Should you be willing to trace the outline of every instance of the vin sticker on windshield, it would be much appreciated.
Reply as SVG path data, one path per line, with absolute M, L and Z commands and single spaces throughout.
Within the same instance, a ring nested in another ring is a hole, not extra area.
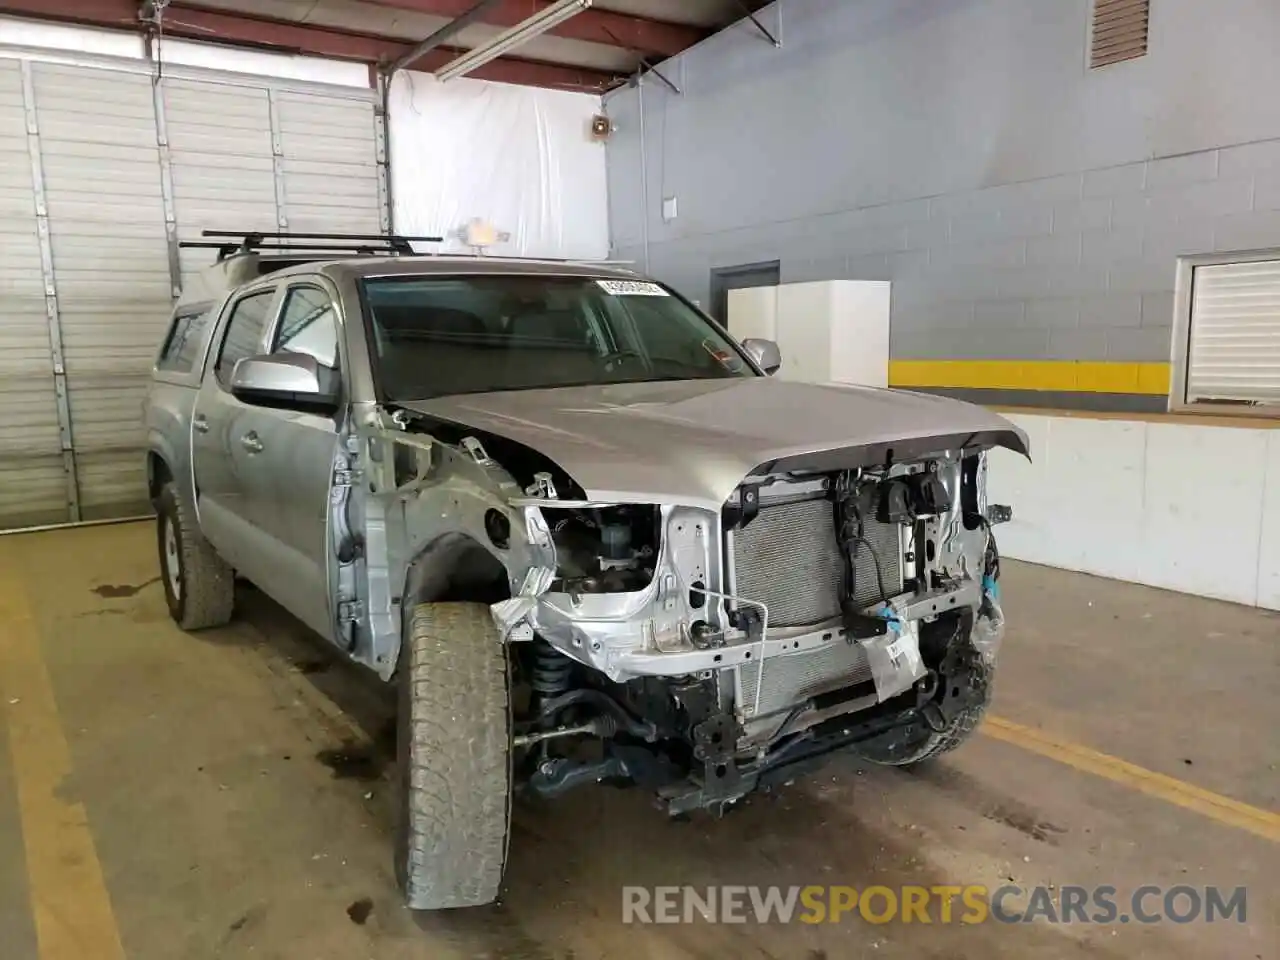
M 665 297 L 671 295 L 656 283 L 641 281 L 597 279 L 596 283 L 606 293 L 613 296 L 658 296 Z

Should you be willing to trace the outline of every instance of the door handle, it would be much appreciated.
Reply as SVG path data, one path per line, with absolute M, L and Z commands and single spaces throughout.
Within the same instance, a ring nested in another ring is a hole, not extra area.
M 194 430 L 201 433 L 207 433 L 209 429 L 209 425 L 207 419 L 204 415 L 198 414 L 194 416 L 192 424 Z
M 264 448 L 263 445 L 256 432 L 251 431 L 242 436 L 240 443 L 248 452 L 253 453 L 261 452 Z

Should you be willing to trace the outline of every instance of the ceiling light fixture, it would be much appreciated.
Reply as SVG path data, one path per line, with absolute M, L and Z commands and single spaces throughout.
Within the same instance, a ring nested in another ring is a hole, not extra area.
M 462 76 L 495 59 L 551 29 L 590 7 L 594 0 L 559 0 L 547 8 L 461 55 L 434 73 L 436 78 L 443 82 Z

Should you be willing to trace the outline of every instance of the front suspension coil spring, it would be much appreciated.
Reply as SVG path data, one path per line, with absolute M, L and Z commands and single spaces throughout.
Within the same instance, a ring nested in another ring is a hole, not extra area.
M 544 699 L 549 699 L 566 692 L 570 689 L 573 661 L 542 640 L 537 640 L 532 647 L 533 660 L 530 679 L 533 692 Z

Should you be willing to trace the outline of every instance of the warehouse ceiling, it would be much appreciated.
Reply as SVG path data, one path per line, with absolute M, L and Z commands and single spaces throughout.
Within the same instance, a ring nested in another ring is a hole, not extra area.
M 0 0 L 0 14 L 151 33 L 176 38 L 228 43 L 388 65 L 407 55 L 416 45 L 478 5 L 475 0 L 153 0 Z M 596 0 L 590 8 L 469 75 L 477 78 L 574 90 L 603 91 L 624 82 L 627 77 L 671 57 L 762 7 L 766 0 Z M 412 69 L 433 70 L 549 5 L 548 0 L 492 0 L 473 21 L 412 63 Z

